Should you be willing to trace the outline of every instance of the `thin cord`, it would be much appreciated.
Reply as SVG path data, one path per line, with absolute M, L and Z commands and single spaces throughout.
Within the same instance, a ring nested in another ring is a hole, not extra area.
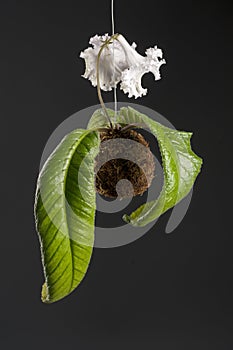
M 112 28 L 112 35 L 115 35 L 115 28 L 114 11 L 114 0 L 111 0 L 111 10 Z M 115 84 L 114 89 L 114 111 L 115 109 L 114 120 L 116 124 L 117 114 L 117 88 Z M 114 68 L 113 75 L 113 79 L 115 82 L 115 49 L 114 51 L 115 45 L 115 40 L 113 40 L 113 64 Z
M 112 35 L 116 34 L 115 33 L 115 28 L 114 13 L 114 0 L 112 0 L 111 3 L 111 11 L 112 25 Z

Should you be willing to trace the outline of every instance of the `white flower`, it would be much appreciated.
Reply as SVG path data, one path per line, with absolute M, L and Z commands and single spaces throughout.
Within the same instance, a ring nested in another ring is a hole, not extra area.
M 141 78 L 145 73 L 152 72 L 156 80 L 160 80 L 160 74 L 159 70 L 161 65 L 165 63 L 165 61 L 162 57 L 162 51 L 156 47 L 147 49 L 144 56 L 140 55 L 136 50 L 136 45 L 134 42 L 131 46 L 120 33 L 117 38 L 113 42 L 113 40 L 104 48 L 101 54 L 99 64 L 99 72 L 100 88 L 105 91 L 109 91 L 120 82 L 121 82 L 120 86 L 124 93 L 128 93 L 128 96 L 137 98 L 147 94 L 147 89 L 144 89 L 141 84 Z M 79 56 L 85 60 L 86 68 L 83 77 L 89 79 L 94 87 L 97 85 L 97 58 L 103 43 L 110 39 L 110 35 L 106 34 L 102 36 L 97 35 L 91 38 L 89 43 L 93 46 L 88 48 L 83 52 Z

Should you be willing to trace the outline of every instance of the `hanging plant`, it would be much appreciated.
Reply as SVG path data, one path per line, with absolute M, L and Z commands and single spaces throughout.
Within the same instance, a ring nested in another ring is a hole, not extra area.
M 145 73 L 152 72 L 156 80 L 160 80 L 160 66 L 166 62 L 162 59 L 162 51 L 156 47 L 147 49 L 144 57 L 136 51 L 136 44 L 130 45 L 121 34 L 115 34 L 111 36 L 107 34 L 102 36 L 96 36 L 90 39 L 91 46 L 80 54 L 86 64 L 86 69 L 84 77 L 90 80 L 93 86 L 97 87 L 98 95 L 102 108 L 96 111 L 90 119 L 87 129 L 78 129 L 73 131 L 64 138 L 50 156 L 44 165 L 39 175 L 36 192 L 35 209 L 36 226 L 41 245 L 42 262 L 44 268 L 45 282 L 42 289 L 42 302 L 51 303 L 60 300 L 69 294 L 79 285 L 86 273 L 91 258 L 94 242 L 95 215 L 96 209 L 96 191 L 104 196 L 113 198 L 117 197 L 116 186 L 119 181 L 123 179 L 129 180 L 133 186 L 134 196 L 143 194 L 151 185 L 155 172 L 155 162 L 149 144 L 141 133 L 139 129 L 148 129 L 157 139 L 161 155 L 164 175 L 164 183 L 159 197 L 142 205 L 129 215 L 124 215 L 122 219 L 134 226 L 144 226 L 153 221 L 184 198 L 190 191 L 201 168 L 202 160 L 192 151 L 190 143 L 192 133 L 171 129 L 162 125 L 129 106 L 114 111 L 106 108 L 100 90 L 109 91 L 116 88 L 119 83 L 121 90 L 129 96 L 137 98 L 144 95 L 148 92 L 141 84 L 141 78 Z M 124 150 L 129 155 L 128 160 L 116 157 L 118 151 L 107 141 L 116 139 L 134 140 L 131 146 Z M 123 198 L 131 195 L 123 184 L 118 195 Z M 139 144 L 143 146 L 143 151 L 138 153 L 137 148 Z M 109 154 L 111 160 L 104 163 L 104 158 L 109 159 Z M 131 162 L 136 156 L 137 162 Z M 114 153 L 115 158 L 111 157 Z

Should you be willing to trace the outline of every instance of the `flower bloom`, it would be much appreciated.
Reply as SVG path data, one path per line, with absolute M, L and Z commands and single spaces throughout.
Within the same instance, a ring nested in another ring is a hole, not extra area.
M 160 74 L 159 70 L 161 65 L 165 63 L 165 61 L 162 57 L 162 50 L 156 47 L 147 49 L 144 56 L 140 55 L 136 50 L 136 45 L 134 42 L 131 46 L 120 33 L 116 39 L 114 39 L 104 47 L 99 60 L 99 74 L 100 88 L 105 91 L 111 91 L 120 81 L 120 89 L 129 96 L 137 98 L 147 94 L 147 89 L 143 88 L 141 82 L 142 77 L 145 73 L 152 72 L 156 80 L 160 80 Z M 93 86 L 97 86 L 97 58 L 102 45 L 111 37 L 107 34 L 101 36 L 96 35 L 89 40 L 89 42 L 92 46 L 81 52 L 80 57 L 85 60 L 86 68 L 83 77 L 89 79 Z

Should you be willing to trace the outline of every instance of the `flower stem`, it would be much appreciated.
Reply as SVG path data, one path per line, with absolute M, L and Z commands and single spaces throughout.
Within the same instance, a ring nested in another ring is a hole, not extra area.
M 110 44 L 112 40 L 116 40 L 119 35 L 120 34 L 113 34 L 109 39 L 105 41 L 101 47 L 97 57 L 97 68 L 96 66 L 97 74 L 97 91 L 99 100 L 102 107 L 104 111 L 106 118 L 109 123 L 111 128 L 113 128 L 113 125 L 109 116 L 105 105 L 102 97 L 100 85 L 100 73 L 99 75 L 100 61 L 101 55 L 104 49 L 105 48 Z

